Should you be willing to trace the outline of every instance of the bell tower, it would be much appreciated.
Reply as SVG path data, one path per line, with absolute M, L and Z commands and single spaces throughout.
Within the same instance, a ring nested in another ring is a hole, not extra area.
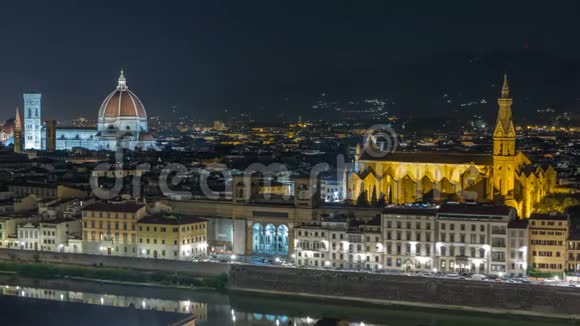
M 41 122 L 41 93 L 23 93 L 24 107 L 24 149 L 31 149 L 40 150 L 42 149 L 41 132 L 42 127 Z
M 501 92 L 501 96 L 498 100 L 499 109 L 495 129 L 493 135 L 493 164 L 494 172 L 493 177 L 494 181 L 493 183 L 497 193 L 503 196 L 507 199 L 513 197 L 515 169 L 516 136 L 515 129 L 512 118 L 512 100 L 510 93 L 507 77 L 504 73 L 504 78 Z
M 22 143 L 23 131 L 22 120 L 19 109 L 17 107 L 16 111 L 15 124 L 13 138 L 13 146 L 14 152 L 21 153 L 23 150 Z

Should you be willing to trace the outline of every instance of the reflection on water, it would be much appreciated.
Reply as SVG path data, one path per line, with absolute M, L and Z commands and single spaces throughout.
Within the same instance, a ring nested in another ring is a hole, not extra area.
M 341 304 L 286 297 L 273 297 L 243 294 L 225 294 L 187 289 L 173 289 L 142 286 L 132 286 L 79 281 L 61 280 L 43 281 L 24 279 L 7 279 L 0 277 L 0 298 L 13 299 L 12 308 L 0 307 L 0 314 L 22 315 L 28 313 L 29 309 L 38 309 L 38 302 L 46 302 L 45 306 L 52 302 L 59 306 L 50 306 L 46 309 L 50 317 L 63 322 L 53 325 L 66 325 L 73 322 L 69 315 L 76 314 L 86 315 L 92 313 L 98 316 L 88 324 L 83 320 L 82 324 L 99 325 L 99 318 L 111 317 L 107 325 L 165 325 L 192 315 L 196 317 L 195 326 L 300 326 L 337 325 L 343 326 L 430 325 L 488 325 L 503 326 L 576 325 L 575 321 L 555 320 L 532 320 L 515 317 L 482 315 L 469 313 L 439 312 L 403 309 L 394 307 L 380 307 L 361 304 Z M 19 320 L 20 324 L 37 324 L 28 320 Z
M 320 319 L 308 316 L 292 316 L 281 314 L 267 314 L 256 312 L 237 311 L 228 304 L 211 303 L 212 318 L 208 321 L 208 303 L 198 301 L 147 297 L 63 290 L 14 285 L 0 285 L 0 295 L 19 297 L 29 299 L 36 299 L 104 306 L 137 309 L 151 311 L 180 313 L 181 314 L 193 314 L 196 318 L 196 325 L 243 325 L 314 326 Z M 359 326 L 381 326 L 371 323 L 342 321 L 340 325 Z
M 85 304 L 149 310 L 164 312 L 171 312 L 187 314 L 193 314 L 200 321 L 207 320 L 207 303 L 198 302 L 194 302 L 190 300 L 172 300 L 142 297 L 92 293 L 38 288 L 16 286 L 10 285 L 3 285 L 0 289 L 0 294 L 7 296 L 15 296 L 27 298 L 50 300 L 57 301 L 81 303 Z

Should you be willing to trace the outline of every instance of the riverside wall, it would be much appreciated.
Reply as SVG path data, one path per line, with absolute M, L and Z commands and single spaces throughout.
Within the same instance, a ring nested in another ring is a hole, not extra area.
M 226 264 L 208 263 L 185 261 L 158 259 L 150 259 L 131 257 L 82 254 L 38 251 L 31 251 L 12 249 L 0 249 L 0 260 L 11 261 L 36 262 L 59 264 L 64 264 L 86 266 L 96 266 L 156 271 L 176 272 L 187 273 L 195 276 L 204 277 L 218 276 L 224 273 L 229 273 L 230 265 Z
M 229 289 L 281 294 L 321 297 L 331 299 L 343 299 L 376 303 L 407 305 L 445 309 L 453 309 L 500 313 L 509 313 L 538 316 L 580 319 L 580 288 L 546 286 L 479 281 L 446 279 L 399 275 L 389 275 L 369 273 L 345 272 L 244 265 L 232 265 L 228 285 Z

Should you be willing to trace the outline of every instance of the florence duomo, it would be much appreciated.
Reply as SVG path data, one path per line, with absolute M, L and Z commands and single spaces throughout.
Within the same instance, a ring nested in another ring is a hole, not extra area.
M 387 204 L 402 204 L 429 201 L 439 202 L 445 200 L 467 199 L 482 202 L 501 202 L 516 209 L 521 217 L 529 217 L 537 204 L 556 187 L 556 172 L 552 166 L 542 166 L 534 164 L 521 152 L 517 152 L 515 127 L 512 117 L 512 100 L 507 75 L 504 75 L 500 96 L 497 101 L 499 108 L 493 136 L 493 149 L 491 154 L 417 152 L 394 152 L 378 157 L 368 154 L 380 146 L 374 142 L 372 137 L 368 137 L 364 146 L 358 146 L 355 158 L 357 170 L 350 173 L 348 190 L 352 198 L 357 198 L 362 194 L 367 196 L 367 200 L 381 200 L 382 195 Z
M 148 150 L 149 149 L 157 149 L 155 138 L 148 132 L 148 119 L 144 106 L 139 98 L 128 88 L 124 74 L 121 70 L 116 89 L 111 92 L 102 103 L 98 112 L 98 119 L 97 128 L 63 127 L 58 127 L 54 120 L 43 121 L 42 103 L 42 97 L 40 93 L 27 93 L 23 94 L 24 105 L 23 110 L 23 121 L 21 126 L 17 126 L 21 115 L 18 108 L 16 114 L 17 118 L 6 123 L 14 121 L 14 130 L 19 127 L 22 132 L 22 137 L 19 144 L 19 137 L 7 135 L 5 141 L 6 145 L 13 143 L 15 150 L 21 149 L 26 150 L 70 150 L 74 148 L 82 148 L 90 150 L 109 150 L 113 151 L 119 148 Z M 44 117 L 50 114 L 45 113 Z

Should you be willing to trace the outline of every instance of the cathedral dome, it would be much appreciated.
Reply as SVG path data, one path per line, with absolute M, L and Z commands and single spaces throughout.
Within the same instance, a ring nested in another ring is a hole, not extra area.
M 128 89 L 123 72 L 122 70 L 118 81 L 118 85 L 116 89 L 106 97 L 101 106 L 98 115 L 99 119 L 125 117 L 147 118 L 145 109 L 142 103 L 136 95 Z
M 9 119 L 0 127 L 0 131 L 9 134 L 13 133 L 15 128 L 15 120 L 14 118 L 10 118 L 12 119 Z

